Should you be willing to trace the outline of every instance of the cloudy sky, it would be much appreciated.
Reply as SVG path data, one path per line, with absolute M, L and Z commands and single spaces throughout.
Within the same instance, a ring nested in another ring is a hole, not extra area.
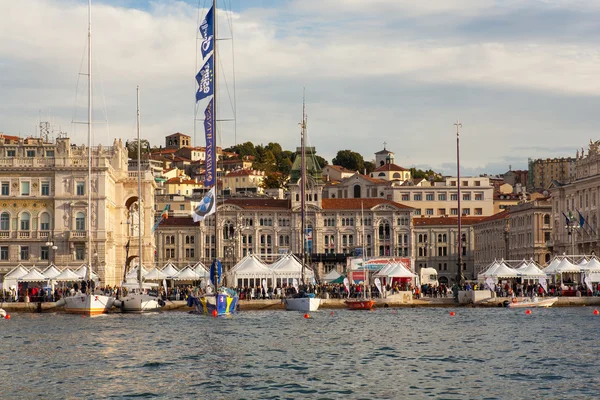
M 221 56 L 219 115 L 223 120 L 233 118 L 233 96 L 237 107 L 237 122 L 221 122 L 219 145 L 227 146 L 248 141 L 258 144 L 277 142 L 290 151 L 300 144 L 299 128 L 302 112 L 302 92 L 305 87 L 310 142 L 329 162 L 341 148 L 359 152 L 368 161 L 386 144 L 396 155 L 396 164 L 431 169 L 455 175 L 456 157 L 455 121 L 461 120 L 461 168 L 465 174 L 502 173 L 509 169 L 526 169 L 528 158 L 573 156 L 592 139 L 597 140 L 600 123 L 600 2 L 577 0 L 229 0 L 222 2 L 219 29 Z M 93 14 L 94 113 L 96 140 L 109 145 L 116 136 L 127 140 L 136 136 L 136 84 L 141 88 L 142 135 L 154 145 L 164 144 L 164 136 L 178 131 L 193 135 L 196 52 L 197 1 L 153 0 L 95 0 Z M 51 122 L 56 130 L 66 131 L 77 144 L 86 143 L 85 126 L 71 122 L 86 120 L 86 70 L 87 0 L 23 0 L 0 2 L 0 132 L 10 135 L 32 136 L 40 119 Z M 203 145 L 202 122 L 196 122 L 196 145 Z M 201 9 L 208 2 L 200 0 Z

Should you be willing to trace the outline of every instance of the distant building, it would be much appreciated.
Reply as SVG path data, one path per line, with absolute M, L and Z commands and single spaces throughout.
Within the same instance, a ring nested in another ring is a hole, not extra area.
M 530 192 L 548 189 L 553 181 L 557 181 L 563 184 L 571 182 L 575 177 L 575 168 L 576 158 L 567 157 L 569 158 L 538 159 L 534 160 L 530 159 L 528 161 L 528 176 L 527 191 Z

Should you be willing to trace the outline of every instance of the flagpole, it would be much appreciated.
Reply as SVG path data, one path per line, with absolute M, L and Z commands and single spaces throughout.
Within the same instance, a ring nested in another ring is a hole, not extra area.
M 213 68 L 214 72 L 213 91 L 213 97 L 211 101 L 213 102 L 212 111 L 213 141 L 212 145 L 213 163 L 212 167 L 213 171 L 215 194 L 215 210 L 214 214 L 215 218 L 214 232 L 215 236 L 215 257 L 213 261 L 214 265 L 214 270 L 213 283 L 215 290 L 215 306 L 217 306 L 217 297 L 218 277 L 219 273 L 218 262 L 219 238 L 218 233 L 218 188 L 217 165 L 217 158 L 218 160 L 216 141 L 217 143 L 217 129 L 216 125 L 217 119 L 217 100 L 217 65 L 218 61 L 217 56 L 217 7 L 216 0 L 213 0 L 213 14 L 212 14 L 214 34 L 213 41 Z

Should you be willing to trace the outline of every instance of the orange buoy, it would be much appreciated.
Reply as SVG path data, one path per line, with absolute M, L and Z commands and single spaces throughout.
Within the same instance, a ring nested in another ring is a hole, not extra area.
M 10 314 L 6 314 L 4 318 L 8 320 L 12 318 L 11 317 Z
M 593 312 L 594 315 L 599 315 L 600 313 L 598 309 L 595 309 Z
M 310 317 L 310 316 L 307 312 L 305 315 L 304 313 L 304 318 L 307 319 L 311 318 Z
M 87 316 L 83 315 L 80 317 L 84 318 Z
M 531 313 L 531 310 L 527 309 L 529 310 L 526 310 L 525 314 L 528 315 L 532 314 Z
M 218 313 L 216 309 L 212 311 L 212 315 L 213 317 L 217 317 L 218 315 Z
M 330 314 L 332 316 L 334 316 L 334 312 L 332 310 Z
M 451 316 L 455 316 L 455 312 L 453 311 L 452 311 L 448 314 Z

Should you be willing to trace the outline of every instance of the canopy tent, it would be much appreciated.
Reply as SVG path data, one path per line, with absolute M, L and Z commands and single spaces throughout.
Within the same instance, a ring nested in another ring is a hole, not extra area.
M 563 258 L 563 259 L 560 263 L 556 268 L 556 273 L 561 273 L 559 274 L 568 273 L 576 273 L 581 272 L 581 267 L 570 262 L 567 258 Z
M 14 286 L 16 287 L 18 279 L 26 274 L 30 271 L 23 266 L 24 265 L 19 264 L 3 277 L 3 288 L 6 290 Z
M 587 272 L 596 273 L 600 272 L 600 262 L 596 257 L 592 257 L 588 262 L 586 265 L 582 265 L 581 267 L 583 271 Z
M 85 279 L 86 275 L 87 266 L 86 264 L 82 264 L 75 272 L 80 278 L 81 279 Z M 97 274 L 95 274 L 92 270 L 91 275 L 91 279 L 95 281 L 98 281 L 99 279 Z
M 533 261 L 528 262 L 523 262 L 516 270 L 522 278 L 529 279 L 533 279 L 537 278 L 546 277 L 546 273 L 539 268 Z
M 44 276 L 41 272 L 34 268 L 25 275 L 17 279 L 21 282 L 47 282 L 48 278 Z
M 209 269 L 203 264 L 199 261 L 192 267 L 192 270 L 202 277 L 209 277 Z
M 554 257 L 548 265 L 547 267 L 542 270 L 548 275 L 556 274 L 556 269 L 561 262 L 563 258 L 559 257 Z
M 323 277 L 323 281 L 327 283 L 331 283 L 341 276 L 341 275 L 337 270 L 333 269 Z M 342 281 L 343 283 L 343 278 Z
M 50 264 L 42 273 L 45 277 L 49 279 L 53 279 L 57 276 L 60 275 L 61 271 L 57 269 L 55 265 L 54 264 Z
M 515 278 L 519 276 L 519 273 L 514 269 L 510 267 L 502 259 L 500 262 L 496 261 L 490 265 L 488 269 L 480 275 L 484 278 L 489 278 L 487 277 L 496 278 Z
M 178 274 L 172 277 L 173 280 L 184 281 L 196 281 L 201 279 L 205 276 L 201 276 L 190 267 L 188 266 L 183 269 L 177 273 Z M 206 273 L 206 278 L 208 275 L 208 273 Z
M 329 282 L 329 283 L 334 284 L 340 284 L 344 283 L 344 279 L 347 277 L 343 275 L 340 275 L 339 277 Z
M 131 271 L 126 274 L 126 281 L 137 281 L 138 275 L 138 268 L 136 265 Z M 143 265 L 142 268 L 142 276 L 146 275 L 148 271 Z
M 273 275 L 272 271 L 260 260 L 255 255 L 251 254 L 245 257 L 236 264 L 232 269 L 229 274 L 233 279 L 232 282 L 241 287 L 245 286 L 252 287 L 261 286 L 262 279 L 272 279 Z
M 150 271 L 143 275 L 143 279 L 146 280 L 161 280 L 167 278 L 167 275 L 166 275 L 160 270 L 156 268 L 152 268 Z
M 59 275 L 53 278 L 54 281 L 59 282 L 70 282 L 77 281 L 81 280 L 81 277 L 70 269 L 68 268 L 64 270 L 59 274 Z
M 583 256 L 577 263 L 573 263 L 576 265 L 581 266 L 579 267 L 587 265 L 588 261 L 589 262 L 587 257 Z
M 275 277 L 280 277 L 297 278 L 299 281 L 302 277 L 302 264 L 298 258 L 294 255 L 290 253 L 285 255 L 278 260 L 269 267 Z M 310 267 L 306 266 L 304 268 L 305 280 L 311 281 L 314 276 L 313 270 Z
M 171 279 L 175 277 L 180 272 L 170 260 L 162 269 L 161 272 L 166 275 L 167 279 Z
M 374 274 L 374 277 L 399 278 L 412 278 L 416 276 L 401 263 L 390 263 L 381 269 L 381 270 Z

